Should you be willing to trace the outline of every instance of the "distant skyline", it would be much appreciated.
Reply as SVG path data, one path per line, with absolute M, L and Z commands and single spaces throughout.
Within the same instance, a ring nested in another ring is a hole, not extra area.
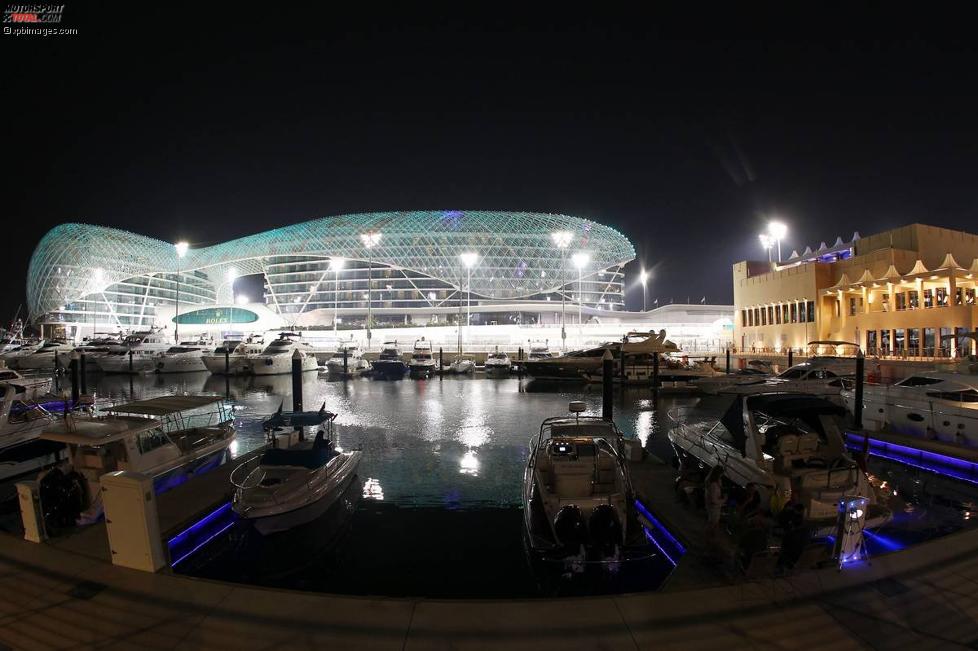
M 640 259 L 628 268 L 628 305 L 641 308 L 640 267 L 649 268 L 648 301 L 731 302 L 731 263 L 765 257 L 756 237 L 773 215 L 789 226 L 782 253 L 917 222 L 976 232 L 978 158 L 974 39 L 887 24 L 875 15 L 754 15 L 738 9 L 699 17 L 663 9 L 649 16 L 603 16 L 565 12 L 426 16 L 413 5 L 356 16 L 322 5 L 287 19 L 219 2 L 179 7 L 66 4 L 64 21 L 80 31 L 72 38 L 0 37 L 5 66 L 3 117 L 5 258 L 0 318 L 5 324 L 24 300 L 24 284 L 30 252 L 48 229 L 67 220 L 112 226 L 170 241 L 184 240 L 203 245 L 328 215 L 385 210 L 485 209 L 554 212 L 591 218 L 620 230 L 635 244 Z

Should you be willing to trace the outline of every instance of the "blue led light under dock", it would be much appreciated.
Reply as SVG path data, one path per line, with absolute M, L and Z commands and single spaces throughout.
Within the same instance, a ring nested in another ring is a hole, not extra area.
M 237 520 L 237 515 L 233 512 L 230 501 L 222 505 L 167 541 L 172 566 L 174 567 L 185 560 L 232 527 Z
M 680 542 L 650 511 L 641 501 L 635 498 L 634 503 L 638 511 L 648 522 L 653 528 L 645 528 L 646 537 L 654 544 L 673 565 L 678 564 L 678 558 L 686 554 L 686 549 Z
M 869 454 L 944 476 L 971 483 L 978 484 L 978 463 L 968 461 L 947 455 L 919 449 L 908 446 L 869 438 Z M 847 446 L 853 450 L 861 450 L 863 446 L 864 435 L 846 432 Z

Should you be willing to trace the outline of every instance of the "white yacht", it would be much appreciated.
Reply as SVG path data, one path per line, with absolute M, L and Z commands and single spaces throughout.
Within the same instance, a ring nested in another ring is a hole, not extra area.
M 377 360 L 372 363 L 372 377 L 379 379 L 401 380 L 408 370 L 408 365 L 403 361 L 401 352 L 396 340 L 384 342 L 381 351 Z
M 293 353 L 299 352 L 301 359 L 302 372 L 318 371 L 318 364 L 310 346 L 304 342 L 296 340 L 289 336 L 283 335 L 271 342 L 261 353 L 251 356 L 248 361 L 250 373 L 254 375 L 266 375 L 289 374 L 292 370 L 292 361 Z
M 466 355 L 458 354 L 452 361 L 449 366 L 449 372 L 456 374 L 468 374 L 473 372 L 476 365 L 473 357 Z
M 33 400 L 49 394 L 51 390 L 52 382 L 52 377 L 25 377 L 15 370 L 8 368 L 2 360 L 0 360 L 0 381 L 11 382 L 16 386 L 16 393 L 23 399 Z
M 98 370 L 96 359 L 112 352 L 117 352 L 123 349 L 121 340 L 116 338 L 106 337 L 102 338 L 88 339 L 83 340 L 81 344 L 72 350 L 67 352 L 59 353 L 60 365 L 66 369 L 69 365 L 74 353 L 84 354 L 86 358 L 86 363 L 91 365 L 86 367 L 89 370 Z
M 713 376 L 694 379 L 691 384 L 704 393 L 714 395 L 729 388 L 745 384 L 754 385 L 766 381 L 772 377 L 770 373 L 755 367 L 748 367 L 727 373 L 721 373 Z
M 334 414 L 326 412 L 326 428 L 320 429 L 313 441 L 285 449 L 271 449 L 235 469 L 230 479 L 235 488 L 232 507 L 241 518 L 252 523 L 261 534 L 266 535 L 286 530 L 311 521 L 324 514 L 354 479 L 363 452 L 359 449 L 344 451 L 334 445 L 332 441 Z
M 156 331 L 133 333 L 125 338 L 119 347 L 95 360 L 104 373 L 150 373 L 156 370 L 159 354 L 169 349 L 171 345 L 163 333 Z
M 547 342 L 533 342 L 529 342 L 528 360 L 532 361 L 552 358 L 554 356 L 550 350 Z
M 56 461 L 60 455 L 62 446 L 36 440 L 43 428 L 62 415 L 66 407 L 71 407 L 64 399 L 47 393 L 51 380 L 26 379 L 12 370 L 0 366 L 0 447 L 0 480 L 5 480 L 38 470 L 42 467 Z
M 61 522 L 52 523 L 57 528 L 94 522 L 102 513 L 100 476 L 118 470 L 131 470 L 154 478 L 154 490 L 162 492 L 223 463 L 227 457 L 227 450 L 234 438 L 233 408 L 219 396 L 166 396 L 113 406 L 96 415 L 66 417 L 49 424 L 41 431 L 40 439 L 64 443 L 67 447 L 67 462 L 39 476 L 41 497 L 46 513 L 56 511 Z
M 262 353 L 266 346 L 262 337 L 250 337 L 243 341 L 227 340 L 213 351 L 202 356 L 202 360 L 207 370 L 213 374 L 246 375 L 250 373 L 250 359 Z
M 495 351 L 489 354 L 485 363 L 485 370 L 487 375 L 502 376 L 510 374 L 512 366 L 512 362 L 508 355 L 504 352 L 500 352 L 496 346 Z
M 326 365 L 329 374 L 334 377 L 357 376 L 370 369 L 370 363 L 363 355 L 363 350 L 354 342 L 341 342 L 335 352 L 329 358 Z
M 933 372 L 929 373 L 916 373 L 892 385 L 864 384 L 862 421 L 865 428 L 872 431 L 885 430 L 900 434 L 978 449 L 978 377 L 962 374 Z M 851 412 L 854 405 L 854 390 L 847 390 L 842 393 L 844 404 Z
M 436 371 L 437 364 L 433 356 L 431 343 L 423 337 L 415 342 L 411 358 L 408 364 L 411 377 L 416 378 L 420 378 L 427 377 Z
M 830 397 L 838 397 L 844 387 L 843 377 L 836 372 L 821 366 L 816 362 L 807 361 L 793 366 L 773 377 L 758 377 L 754 379 L 747 379 L 717 388 L 718 393 L 743 395 L 774 392 L 789 393 L 800 393 Z
M 18 362 L 23 358 L 32 354 L 43 346 L 47 342 L 44 340 L 35 340 L 26 342 L 3 353 L 0 357 L 0 361 L 4 362 L 8 368 L 15 369 L 19 367 Z
M 212 344 L 206 341 L 185 341 L 176 346 L 172 346 L 162 353 L 157 360 L 155 372 L 163 374 L 189 372 L 202 372 L 207 370 L 202 357 L 209 349 Z
M 75 349 L 74 345 L 65 341 L 52 339 L 45 341 L 43 345 L 33 352 L 17 358 L 17 368 L 24 370 L 53 370 L 61 365 L 62 355 L 69 355 Z
M 871 501 L 866 527 L 878 526 L 888 520 L 890 514 L 876 503 L 876 493 L 863 472 L 849 455 L 838 420 L 845 415 L 845 408 L 817 396 L 792 393 L 763 393 L 737 396 L 719 421 L 712 417 L 696 418 L 677 423 L 669 432 L 668 437 L 679 459 L 682 468 L 722 466 L 725 480 L 743 488 L 753 482 L 762 493 L 762 503 L 767 504 L 773 498 L 782 505 L 791 499 L 804 505 L 806 519 L 820 534 L 831 533 L 836 525 L 840 500 L 845 497 L 866 497 Z
M 536 554 L 552 560 L 574 558 L 580 561 L 615 562 L 623 560 L 627 549 L 638 547 L 646 548 L 648 544 L 634 511 L 635 497 L 628 470 L 624 438 L 613 422 L 597 417 L 579 416 L 587 408 L 583 402 L 572 402 L 569 407 L 574 416 L 549 418 L 542 423 L 538 435 L 532 439 L 524 475 L 522 495 L 524 522 L 530 549 Z

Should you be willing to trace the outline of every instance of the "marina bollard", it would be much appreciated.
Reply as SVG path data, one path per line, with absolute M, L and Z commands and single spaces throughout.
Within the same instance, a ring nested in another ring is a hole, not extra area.
M 130 376 L 133 372 L 133 352 L 131 348 L 128 352 L 128 367 Z
M 443 347 L 439 347 L 439 376 L 443 376 L 444 374 Z
M 518 356 L 517 373 L 518 379 L 522 379 L 523 375 L 523 348 L 519 346 L 518 351 Z
M 302 357 L 300 351 L 294 350 L 292 357 L 292 365 L 291 369 L 292 381 L 293 412 L 296 413 L 303 411 L 302 380 Z M 297 425 L 294 428 L 298 435 L 299 440 L 303 440 L 303 431 L 301 426 Z
M 789 368 L 794 365 L 793 364 L 793 349 L 789 348 L 788 351 L 787 364 Z
M 856 361 L 856 372 L 853 411 L 853 422 L 855 428 L 862 428 L 863 395 L 864 393 L 864 377 L 865 359 L 861 350 L 857 352 Z
M 87 363 L 85 354 L 81 353 L 79 357 L 79 369 L 80 391 L 81 395 L 88 395 L 87 378 Z
M 348 350 L 344 347 L 343 354 L 343 373 L 345 379 L 348 375 Z
M 653 356 L 652 361 L 653 361 L 652 384 L 653 396 L 657 397 L 659 386 L 659 352 L 653 352 Z
M 612 353 L 606 349 L 602 358 L 602 417 L 606 420 L 613 420 L 613 384 L 614 362 Z
M 624 386 L 624 381 L 626 378 L 626 366 L 625 347 L 627 343 L 627 336 L 623 336 L 622 340 L 622 344 L 620 354 L 620 366 L 619 370 L 623 386 Z
M 71 388 L 71 398 L 72 404 L 77 404 L 79 399 L 79 368 L 78 353 L 73 353 L 69 364 Z
M 225 376 L 229 376 L 230 359 L 229 361 L 230 352 L 227 346 L 225 346 L 224 357 L 225 355 L 225 363 L 224 372 Z
M 725 362 L 726 360 L 725 369 L 726 373 L 729 374 L 731 370 L 731 364 L 730 366 L 731 358 L 731 353 L 729 347 L 726 349 Z

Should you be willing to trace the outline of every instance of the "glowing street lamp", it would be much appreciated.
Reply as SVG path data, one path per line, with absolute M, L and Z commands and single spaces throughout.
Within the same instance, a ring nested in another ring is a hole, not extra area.
M 175 343 L 179 344 L 179 318 L 180 296 L 181 261 L 187 253 L 189 249 L 189 243 L 185 241 L 181 241 L 174 244 L 175 251 L 178 259 L 177 265 L 176 286 L 175 315 L 174 320 L 175 326 L 174 335 Z
M 572 262 L 578 271 L 578 298 L 579 326 L 583 324 L 582 312 L 583 298 L 583 286 L 582 277 L 583 269 L 587 266 L 590 261 L 590 255 L 584 252 L 577 252 L 572 257 Z
M 477 263 L 479 258 L 479 254 L 475 252 L 463 252 L 459 257 L 467 272 L 466 293 L 466 303 L 467 307 L 466 324 L 466 331 L 470 324 L 471 314 L 471 270 Z M 459 354 L 461 354 L 462 340 L 461 330 L 460 328 L 459 345 Z M 461 303 L 458 305 L 461 307 Z
M 767 252 L 769 263 L 772 262 L 771 254 L 772 256 L 771 250 L 774 245 L 774 241 L 772 237 L 766 233 L 762 233 L 758 235 L 762 248 L 766 250 Z
M 557 231 L 550 234 L 554 243 L 561 251 L 561 262 L 560 279 L 562 284 L 560 288 L 561 296 L 561 327 L 562 351 L 566 352 L 565 306 L 565 295 L 564 286 L 566 283 L 565 274 L 566 250 L 570 244 L 573 238 L 573 234 L 568 231 Z
M 371 338 L 371 296 L 372 268 L 371 249 L 379 244 L 381 237 L 381 233 L 377 231 L 369 231 L 360 235 L 361 241 L 367 253 L 368 269 L 367 295 L 366 293 L 367 306 L 366 333 L 367 341 L 367 348 L 369 351 Z
M 345 266 L 345 259 L 335 257 L 330 259 L 329 267 L 335 274 L 334 308 L 334 339 L 337 335 L 338 311 L 339 279 L 340 272 Z
M 643 268 L 640 273 L 640 279 L 642 284 L 643 292 L 643 312 L 647 311 L 647 282 L 649 277 L 649 273 Z
M 775 220 L 768 223 L 768 235 L 777 243 L 778 255 L 778 262 L 781 263 L 781 241 L 786 238 L 787 232 L 788 231 L 787 227 L 783 222 Z

